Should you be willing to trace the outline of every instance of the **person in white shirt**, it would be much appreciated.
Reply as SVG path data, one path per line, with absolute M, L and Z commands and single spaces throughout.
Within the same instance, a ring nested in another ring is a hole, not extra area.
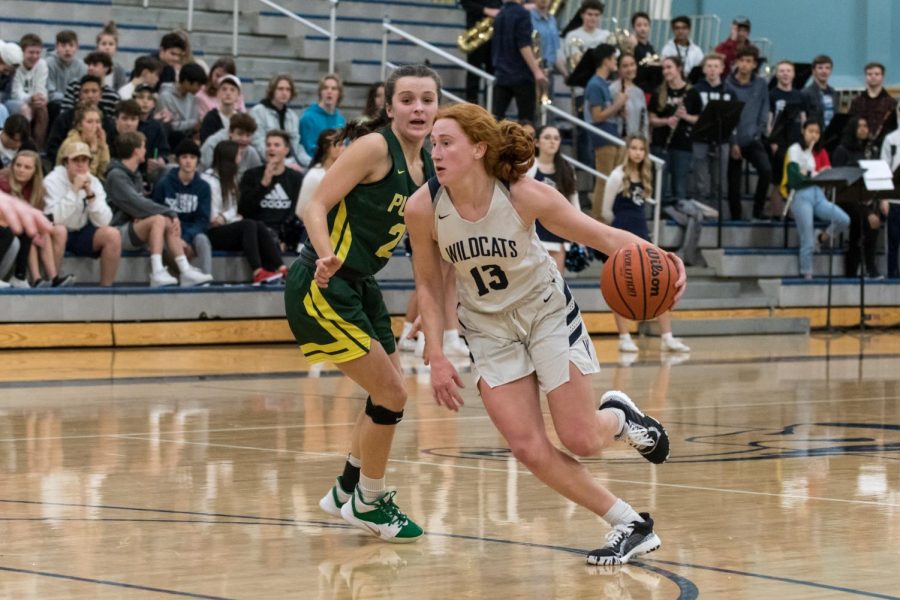
M 16 70 L 13 80 L 11 97 L 7 104 L 11 114 L 19 113 L 28 118 L 31 124 L 31 135 L 35 143 L 39 148 L 43 148 L 45 142 L 49 124 L 48 103 L 48 84 L 49 68 L 46 61 L 42 58 L 43 44 L 41 38 L 34 34 L 25 34 L 21 39 L 19 44 L 23 53 L 22 62 Z
M 668 41 L 661 51 L 661 57 L 677 56 L 683 64 L 683 77 L 688 81 L 693 69 L 700 66 L 704 57 L 703 50 L 691 41 L 691 19 L 686 16 L 677 16 L 671 20 L 671 26 L 674 38 Z
M 586 50 L 607 42 L 610 32 L 599 27 L 600 22 L 605 6 L 598 0 L 584 0 L 579 10 L 582 23 L 580 27 L 571 30 L 565 34 L 563 50 L 565 56 L 571 67 L 575 65 Z
M 99 179 L 90 174 L 91 151 L 87 144 L 79 141 L 63 143 L 59 153 L 62 162 L 45 178 L 45 213 L 52 216 L 54 223 L 65 225 L 69 233 L 65 250 L 77 256 L 100 257 L 100 286 L 113 286 L 121 254 L 121 237 L 118 229 L 110 226 L 112 212 L 106 200 L 106 193 Z
M 898 251 L 900 251 L 900 204 L 900 200 L 895 199 L 890 201 L 886 200 L 882 201 L 881 206 L 882 214 L 887 218 L 887 257 L 888 277 L 894 279 L 900 278 L 900 268 L 898 268 Z M 900 166 L 900 128 L 886 136 L 882 146 L 881 159 L 888 163 L 892 171 L 896 171 Z M 900 117 L 900 106 L 897 110 L 898 119 Z

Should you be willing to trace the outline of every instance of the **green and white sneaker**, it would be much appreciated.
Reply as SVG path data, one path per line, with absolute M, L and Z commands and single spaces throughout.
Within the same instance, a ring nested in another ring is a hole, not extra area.
M 344 491 L 340 484 L 340 477 L 337 477 L 336 482 L 328 493 L 319 501 L 319 505 L 322 510 L 331 515 L 337 517 L 342 517 L 341 508 L 349 500 L 352 495 Z
M 424 533 L 422 529 L 405 515 L 394 502 L 395 490 L 390 490 L 384 495 L 373 503 L 367 503 L 362 499 L 359 486 L 349 500 L 343 505 L 340 512 L 345 521 L 387 542 L 394 543 L 409 543 L 418 540 Z

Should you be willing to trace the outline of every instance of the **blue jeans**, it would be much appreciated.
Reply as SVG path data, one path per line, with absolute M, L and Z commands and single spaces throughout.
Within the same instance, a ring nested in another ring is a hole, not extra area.
M 833 205 L 826 197 L 820 188 L 816 186 L 810 186 L 796 191 L 791 206 L 791 211 L 797 227 L 799 239 L 799 268 L 801 276 L 813 275 L 813 252 L 815 243 L 814 218 L 834 223 L 829 227 L 828 234 L 834 236 L 847 232 L 849 228 L 850 218 L 839 206 Z
M 663 147 L 655 146 L 651 148 L 651 153 L 664 159 L 666 163 L 664 170 L 664 175 L 662 193 L 663 200 L 666 204 L 673 203 L 678 199 L 688 199 L 688 180 L 691 170 L 693 158 L 692 151 L 686 150 L 670 149 L 666 151 Z

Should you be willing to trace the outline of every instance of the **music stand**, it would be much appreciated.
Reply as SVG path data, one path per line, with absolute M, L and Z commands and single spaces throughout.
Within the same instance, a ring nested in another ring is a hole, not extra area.
M 723 175 L 721 167 L 721 145 L 727 141 L 739 122 L 744 103 L 739 101 L 712 100 L 707 103 L 692 129 L 692 140 L 710 144 L 714 146 L 715 166 L 718 177 L 716 184 L 716 195 L 717 209 L 719 214 L 717 228 L 717 247 L 722 248 L 723 203 L 722 192 Z
M 863 170 L 858 167 L 836 167 L 826 170 L 815 176 L 811 181 L 814 185 L 830 191 L 832 208 L 832 216 L 834 213 L 836 202 L 836 194 L 838 189 L 844 189 L 853 185 L 862 178 Z M 833 251 L 834 245 L 833 216 L 830 227 L 828 260 L 829 264 L 828 275 L 826 320 L 826 327 L 829 331 L 833 331 L 831 324 L 831 312 L 833 269 Z

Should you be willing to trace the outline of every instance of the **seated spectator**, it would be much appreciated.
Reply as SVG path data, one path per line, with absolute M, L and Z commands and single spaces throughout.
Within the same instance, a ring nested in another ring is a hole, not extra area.
M 310 167 L 303 178 L 298 201 L 295 210 L 296 217 L 303 219 L 301 215 L 304 206 L 311 201 L 315 191 L 323 179 L 326 172 L 342 153 L 345 147 L 343 137 L 344 129 L 326 129 L 320 133 L 316 146 L 317 150 L 310 163 Z
M 112 68 L 111 58 L 104 52 L 96 51 L 88 54 L 85 58 L 88 74 L 96 77 L 101 81 L 101 96 L 98 104 L 106 117 L 114 118 L 115 105 L 119 102 L 119 97 L 115 90 L 102 83 L 104 79 L 110 72 Z M 70 110 L 81 101 L 80 89 L 84 78 L 78 81 L 70 83 L 66 90 L 61 106 L 62 110 Z
M 821 131 L 818 121 L 810 119 L 803 126 L 803 142 L 792 145 L 788 150 L 786 161 L 785 175 L 782 181 L 783 194 L 787 197 L 790 192 L 794 193 L 790 209 L 797 227 L 799 239 L 799 272 L 804 279 L 813 279 L 813 253 L 816 240 L 823 245 L 829 241 L 829 237 L 848 232 L 850 218 L 840 207 L 829 202 L 822 190 L 810 181 L 818 173 L 831 167 L 827 153 L 824 149 L 815 150 L 815 146 L 820 139 Z M 816 234 L 814 230 L 814 218 L 833 223 L 834 227 Z
M 51 126 L 57 116 L 61 111 L 61 105 L 68 87 L 70 83 L 81 80 L 87 73 L 87 67 L 83 61 L 76 57 L 79 48 L 77 34 L 70 30 L 64 30 L 57 33 L 55 52 L 49 54 L 47 59 L 48 71 L 48 89 L 49 101 L 48 108 Z
M 648 109 L 652 128 L 652 153 L 665 159 L 667 164 L 664 173 L 663 198 L 668 201 L 680 200 L 688 197 L 687 191 L 692 158 L 691 129 L 690 117 L 684 103 L 690 88 L 682 76 L 683 70 L 679 58 L 674 56 L 667 56 L 662 60 L 663 74 L 663 82 L 651 98 Z
M 853 100 L 848 111 L 849 115 L 862 117 L 869 125 L 870 136 L 876 147 L 880 147 L 882 140 L 888 132 L 887 127 L 890 117 L 894 115 L 897 102 L 883 87 L 885 68 L 881 63 L 871 62 L 865 66 L 866 89 Z
M 737 51 L 749 45 L 749 36 L 751 29 L 751 22 L 747 17 L 741 16 L 736 16 L 732 22 L 729 38 L 716 46 L 715 52 L 723 56 L 724 60 L 726 74 L 730 74 L 733 68 Z
M 581 21 L 581 26 L 564 33 L 563 52 L 569 64 L 573 66 L 578 63 L 586 51 L 607 42 L 610 32 L 599 27 L 604 10 L 604 4 L 598 0 L 583 0 L 579 9 L 579 14 Z
M 54 224 L 50 235 L 45 236 L 40 247 L 33 246 L 31 237 L 24 233 L 18 236 L 19 248 L 15 261 L 14 275 L 11 281 L 12 287 L 21 288 L 29 288 L 26 268 L 31 271 L 32 287 L 65 287 L 73 284 L 75 279 L 74 275 L 58 276 L 57 264 L 61 262 L 68 234 L 64 225 Z M 23 150 L 17 154 L 9 168 L 0 171 L 0 190 L 27 203 L 40 211 L 44 209 L 43 173 L 40 156 L 32 150 Z M 38 253 L 47 278 L 42 277 L 38 260 Z
M 182 66 L 184 57 L 188 47 L 187 42 L 178 33 L 172 32 L 163 36 L 160 42 L 159 50 L 153 56 L 161 61 L 164 65 L 157 84 L 155 91 L 159 92 L 164 84 L 170 84 L 174 85 L 177 80 L 178 74 Z
M 364 110 L 360 118 L 361 120 L 366 121 L 376 120 L 383 109 L 385 103 L 384 88 L 384 82 L 379 81 L 370 85 L 367 94 Z
M 820 133 L 825 131 L 839 108 L 839 99 L 837 91 L 829 85 L 829 81 L 833 67 L 833 60 L 828 55 L 817 55 L 812 62 L 812 76 L 809 84 L 801 92 L 804 102 L 804 110 L 808 119 L 814 120 L 820 124 Z
M 217 98 L 219 82 L 225 77 L 229 75 L 234 77 L 240 93 L 240 80 L 237 76 L 236 71 L 236 65 L 233 58 L 229 57 L 225 57 L 217 60 L 210 69 L 208 79 L 206 84 L 196 95 L 198 112 L 202 121 L 210 110 L 221 107 Z M 238 97 L 234 107 L 235 112 L 246 112 L 246 108 L 243 97 Z
M 717 206 L 719 198 L 725 198 L 726 190 L 724 184 L 727 171 L 730 149 L 728 132 L 720 132 L 718 148 L 706 140 L 692 139 L 692 168 L 696 199 L 710 206 Z M 701 66 L 704 76 L 687 94 L 684 101 L 685 110 L 687 114 L 683 119 L 694 126 L 710 101 L 732 101 L 732 96 L 725 88 L 722 78 L 724 70 L 724 60 L 719 53 L 711 53 L 705 56 Z
M 134 63 L 130 81 L 118 90 L 121 100 L 131 100 L 137 88 L 143 86 L 149 86 L 153 92 L 159 81 L 163 66 L 162 62 L 158 59 L 152 56 L 139 56 Z
M 154 201 L 174 211 L 180 223 L 182 246 L 186 255 L 199 257 L 200 269 L 203 273 L 211 273 L 211 247 L 206 232 L 209 227 L 211 208 L 211 193 L 209 184 L 205 182 L 198 171 L 200 151 L 196 144 L 189 140 L 183 140 L 175 150 L 178 167 L 172 169 L 159 181 L 154 190 L 153 197 Z M 182 277 L 182 285 L 197 285 L 186 282 Z
M 255 133 L 258 129 L 257 122 L 249 114 L 237 113 L 230 118 L 228 130 L 221 130 L 207 138 L 201 149 L 201 167 L 204 171 L 212 166 L 212 159 L 215 147 L 222 141 L 229 140 L 236 142 L 241 148 L 239 163 L 239 178 L 250 168 L 260 167 L 263 163 L 259 155 L 251 143 Z
M 21 113 L 31 122 L 31 136 L 39 148 L 43 147 L 45 142 L 49 124 L 48 101 L 48 67 L 46 61 L 40 57 L 44 48 L 41 38 L 34 34 L 25 34 L 21 39 L 19 44 L 23 52 L 22 64 L 17 68 L 13 80 L 11 98 L 8 104 L 11 113 Z
M 22 149 L 35 149 L 34 145 L 30 138 L 30 129 L 28 121 L 21 115 L 14 115 L 6 120 L 0 133 L 0 168 L 4 168 L 10 165 L 16 154 Z
M 561 142 L 560 132 L 555 126 L 545 125 L 538 130 L 537 135 L 536 156 L 534 165 L 526 174 L 558 190 L 580 213 L 581 209 L 577 192 L 575 174 L 571 167 L 564 159 L 560 150 Z M 565 255 L 569 245 L 569 241 L 551 232 L 538 221 L 535 221 L 536 232 L 541 243 L 554 261 L 560 274 L 565 272 Z
M 343 86 L 339 77 L 334 74 L 327 74 L 320 79 L 318 85 L 318 102 L 309 106 L 303 113 L 299 121 L 300 135 L 300 142 L 307 154 L 311 156 L 315 154 L 317 140 L 321 131 L 331 128 L 341 128 L 346 124 L 346 120 L 338 108 L 343 97 Z
M 725 89 L 735 100 L 744 103 L 738 125 L 732 137 L 728 176 L 728 199 L 732 219 L 739 221 L 742 217 L 741 194 L 740 187 L 742 176 L 742 160 L 745 159 L 753 165 L 757 174 L 757 182 L 753 200 L 753 219 L 764 220 L 768 189 L 773 177 L 772 167 L 763 140 L 769 119 L 768 83 L 756 74 L 759 57 L 758 49 L 751 45 L 740 49 L 736 55 L 736 66 L 733 73 L 726 78 Z
M 100 33 L 96 37 L 96 49 L 109 55 L 112 62 L 112 66 L 110 71 L 104 79 L 103 84 L 115 91 L 124 86 L 128 81 L 127 72 L 123 66 L 115 62 L 115 56 L 118 50 L 119 38 L 118 30 L 114 21 L 109 21 L 104 26 Z
M 656 52 L 650 41 L 651 25 L 650 17 L 646 12 L 638 11 L 633 14 L 631 18 L 632 31 L 631 42 L 633 46 L 633 54 L 638 67 L 635 82 L 648 97 L 655 88 L 650 70 L 651 66 L 651 58 Z M 649 140 L 649 135 L 645 135 Z
M 900 265 L 898 259 L 898 252 L 900 252 L 900 204 L 896 199 L 891 202 L 883 200 L 880 207 L 882 215 L 887 219 L 886 235 L 887 239 L 887 259 L 888 277 L 894 279 L 900 278 Z M 881 149 L 881 159 L 888 164 L 894 173 L 900 168 L 900 129 L 897 129 L 886 136 Z M 896 110 L 898 119 L 900 121 L 900 105 Z
M 263 222 L 250 219 L 244 219 L 237 213 L 239 184 L 237 159 L 242 148 L 235 142 L 227 140 L 216 145 L 213 157 L 213 166 L 202 174 L 204 179 L 210 186 L 212 201 L 211 220 L 207 234 L 214 250 L 243 252 L 253 272 L 253 284 L 265 284 L 281 282 L 286 275 L 287 270 L 282 260 L 278 242 Z
M 145 163 L 148 176 L 153 183 L 158 177 L 154 174 L 161 173 L 170 157 L 171 152 L 164 129 L 159 120 L 155 118 L 156 95 L 151 86 L 142 84 L 135 89 L 133 98 L 140 110 L 140 120 L 138 124 L 138 130 L 145 135 L 147 155 Z
M 282 244 L 282 248 L 294 248 L 299 244 L 302 226 L 294 213 L 303 179 L 302 175 L 285 165 L 290 149 L 290 138 L 287 132 L 273 129 L 266 134 L 266 165 L 247 170 L 240 179 L 240 191 L 238 212 L 245 218 L 255 219 L 264 222 Z
M 20 46 L 13 42 L 7 42 L 0 40 L 0 103 L 5 103 L 10 99 L 12 86 L 12 82 L 15 72 L 23 60 L 23 52 Z
M 75 116 L 76 110 L 66 110 L 59 114 L 52 126 L 48 136 L 45 151 L 48 160 L 55 163 L 57 151 L 75 124 Z M 99 77 L 91 75 L 85 75 L 82 79 L 79 106 L 92 106 L 96 107 L 100 99 L 101 90 Z M 103 115 L 102 123 L 108 137 L 114 137 L 114 120 Z
M 610 81 L 617 68 L 616 49 L 608 44 L 602 44 L 590 52 L 597 69 L 585 88 L 584 119 L 598 128 L 613 136 L 617 136 L 618 132 L 615 117 L 627 103 L 627 95 L 621 94 L 613 97 L 610 88 Z M 605 175 L 609 174 L 615 166 L 618 152 L 618 146 L 600 135 L 590 134 L 594 156 L 595 169 Z M 597 176 L 592 199 L 592 214 L 596 220 L 600 220 L 605 181 Z
M 649 135 L 648 109 L 644 92 L 637 84 L 636 80 L 638 69 L 636 57 L 628 52 L 623 52 L 618 55 L 617 64 L 618 78 L 610 86 L 611 93 L 616 97 L 620 94 L 624 94 L 626 98 L 625 104 L 620 112 L 613 117 L 616 124 L 617 136 L 623 139 L 633 135 L 640 135 L 646 139 Z
M 159 99 L 160 107 L 172 114 L 172 120 L 168 124 L 167 136 L 170 147 L 176 147 L 183 139 L 192 139 L 198 130 L 200 122 L 196 106 L 196 94 L 207 81 L 207 76 L 200 65 L 192 63 L 183 66 L 179 73 L 178 84 L 172 88 L 167 87 L 160 92 Z
M 121 239 L 118 229 L 109 226 L 113 214 L 106 201 L 106 195 L 100 180 L 90 174 L 91 150 L 85 143 L 75 141 L 63 144 L 59 152 L 62 162 L 45 178 L 45 213 L 52 216 L 53 223 L 65 225 L 68 231 L 66 251 L 78 256 L 100 257 L 100 286 L 113 286 L 121 254 Z
M 863 258 L 865 270 L 864 274 L 870 277 L 879 277 L 875 261 L 876 242 L 881 225 L 881 221 L 877 205 L 870 195 L 856 186 L 838 191 L 836 201 L 850 217 L 850 225 L 848 246 L 844 264 L 846 277 L 856 277 Z M 877 159 L 879 154 L 871 139 L 870 126 L 864 117 L 854 116 L 849 119 L 843 133 L 841 142 L 834 151 L 831 162 L 834 167 L 859 166 L 859 161 Z M 860 247 L 862 241 L 862 253 Z
M 290 156 L 289 163 L 295 163 L 304 168 L 308 166 L 310 157 L 300 143 L 299 129 L 293 125 L 299 121 L 296 114 L 287 104 L 297 95 L 293 80 L 288 74 L 280 74 L 275 76 L 270 80 L 267 90 L 266 97 L 249 111 L 249 115 L 254 119 L 257 125 L 252 143 L 259 156 L 264 156 L 266 152 L 266 136 L 268 131 L 275 129 L 288 132 L 290 139 Z
M 140 132 L 132 131 L 120 134 L 115 146 L 116 158 L 110 165 L 105 185 L 109 200 L 114 212 L 112 222 L 119 230 L 122 241 L 122 249 L 128 251 L 149 249 L 151 266 L 150 283 L 151 288 L 179 285 L 179 280 L 169 274 L 163 264 L 162 252 L 165 246 L 173 257 L 180 274 L 180 283 L 183 288 L 210 282 L 213 277 L 191 266 L 184 254 L 178 215 L 173 208 L 155 202 L 144 195 L 144 183 L 139 168 L 146 155 L 145 138 Z
M 64 145 L 70 142 L 81 142 L 88 146 L 91 152 L 90 174 L 101 179 L 105 179 L 105 173 L 110 161 L 110 154 L 109 147 L 106 141 L 106 133 L 102 125 L 102 113 L 97 107 L 89 105 L 79 108 L 75 113 L 74 126 L 64 141 Z M 57 164 L 61 164 L 62 156 L 57 156 Z
M 241 103 L 241 86 L 240 81 L 236 76 L 228 74 L 220 78 L 216 94 L 218 106 L 208 110 L 202 120 L 200 128 L 200 136 L 201 144 L 218 131 L 229 127 L 231 117 L 240 111 L 237 104 Z
M 671 27 L 674 37 L 664 45 L 661 51 L 661 57 L 675 56 L 680 60 L 685 80 L 690 80 L 693 69 L 701 65 L 704 55 L 702 49 L 691 41 L 691 19 L 686 16 L 677 16 L 671 20 Z

